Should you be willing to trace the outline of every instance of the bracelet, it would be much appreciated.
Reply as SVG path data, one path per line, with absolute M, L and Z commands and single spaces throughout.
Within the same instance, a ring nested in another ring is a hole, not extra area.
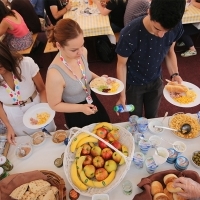
M 175 73 L 170 76 L 171 80 L 176 76 L 179 76 L 179 73 Z

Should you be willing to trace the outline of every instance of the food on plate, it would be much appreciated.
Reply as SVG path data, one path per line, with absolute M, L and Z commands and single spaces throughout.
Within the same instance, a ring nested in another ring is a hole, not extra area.
M 94 88 L 101 92 L 109 93 L 113 93 L 117 91 L 120 85 L 119 84 L 115 79 L 103 77 L 99 77 L 94 79 L 90 82 L 90 87 L 93 88 Z
M 31 182 L 24 184 L 18 187 L 14 190 L 12 192 L 10 195 L 13 199 L 22 200 L 56 200 L 56 199 L 55 195 L 58 193 L 58 189 L 54 186 L 50 186 L 52 185 L 48 182 L 41 179 L 39 180 L 31 181 Z
M 164 176 L 163 180 L 166 186 L 169 182 L 173 182 L 176 178 L 179 178 L 174 174 L 168 174 Z
M 70 200 L 77 200 L 79 198 L 80 194 L 73 189 L 71 189 L 69 193 L 69 196 Z
M 163 193 L 163 188 L 162 184 L 158 181 L 153 181 L 151 184 L 151 193 L 153 196 L 158 193 Z
M 21 151 L 18 151 L 18 155 L 19 157 L 23 157 L 27 156 L 30 152 L 31 151 L 31 147 L 26 146 L 24 147 L 19 148 L 23 151 L 24 149 L 25 154 L 22 154 Z
M 200 166 L 200 151 L 198 151 L 194 153 L 192 157 L 193 162 L 197 165 Z
M 71 4 L 72 7 L 76 7 L 79 6 L 80 2 L 74 1 L 72 1 Z
M 188 114 L 180 113 L 173 115 L 169 123 L 169 127 L 172 128 L 177 129 L 175 130 L 180 130 L 180 128 L 181 128 L 183 124 L 189 124 L 191 126 L 191 130 L 190 133 L 186 134 L 181 134 L 183 133 L 176 131 L 178 132 L 173 132 L 180 137 L 188 139 L 197 137 L 199 133 L 200 129 L 200 126 L 197 119 L 193 117 Z
M 54 143 L 60 143 L 64 141 L 67 137 L 67 133 L 64 131 L 57 131 L 53 134 L 53 138 L 52 139 Z
M 187 200 L 185 198 L 175 193 L 173 193 L 173 200 Z
M 162 193 L 158 193 L 154 195 L 153 200 L 169 200 L 168 196 L 166 194 Z
M 37 132 L 35 133 L 34 133 L 32 137 L 33 137 L 33 141 L 32 141 L 34 145 L 38 145 L 42 143 L 44 141 L 45 137 L 44 133 L 42 132 Z
M 33 125 L 38 125 L 45 124 L 49 118 L 50 116 L 50 114 L 46 112 L 41 112 L 43 113 L 40 113 L 36 115 L 36 119 L 35 119 L 31 117 L 30 119 L 30 123 Z
M 179 187 L 174 187 L 174 186 L 173 182 L 169 182 L 166 186 L 167 190 L 172 193 L 183 192 L 183 190 Z
M 165 85 L 166 90 L 170 93 L 171 98 L 172 98 L 176 101 L 182 104 L 187 104 L 192 102 L 196 99 L 196 95 L 197 96 L 195 92 L 187 87 L 176 82 L 171 82 L 170 80 L 166 86 Z

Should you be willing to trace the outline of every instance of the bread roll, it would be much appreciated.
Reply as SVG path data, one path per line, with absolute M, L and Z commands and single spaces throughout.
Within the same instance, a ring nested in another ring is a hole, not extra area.
M 175 200 L 173 198 L 173 194 L 166 189 L 168 188 L 164 188 L 164 194 L 166 194 L 168 196 L 169 200 Z
M 188 88 L 186 86 L 179 84 L 175 82 L 169 82 L 165 87 L 167 91 L 171 92 L 172 93 L 183 93 L 188 91 Z
M 173 199 L 176 200 L 187 200 L 185 198 L 175 193 L 173 193 Z
M 173 182 L 176 178 L 179 178 L 174 174 L 166 174 L 168 175 L 164 176 L 163 180 L 166 186 L 169 182 Z
M 168 191 L 172 193 L 183 192 L 183 190 L 179 187 L 175 187 L 173 186 L 173 182 L 169 182 L 166 187 Z
M 169 200 L 168 196 L 166 194 L 162 193 L 158 193 L 154 195 L 153 200 Z
M 153 196 L 158 193 L 163 193 L 163 188 L 162 184 L 158 181 L 153 181 L 151 184 L 151 193 Z

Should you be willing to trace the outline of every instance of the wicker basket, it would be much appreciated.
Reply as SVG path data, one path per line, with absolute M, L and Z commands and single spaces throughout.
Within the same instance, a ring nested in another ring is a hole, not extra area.
M 56 200 L 64 200 L 68 199 L 66 197 L 66 189 L 64 180 L 57 174 L 55 172 L 44 170 L 40 170 L 40 172 L 41 172 L 45 175 L 47 176 L 47 180 L 45 181 L 48 181 L 51 185 L 56 187 L 58 188 L 58 192 L 56 196 Z
M 113 146 L 97 136 L 97 135 L 91 133 L 93 129 L 96 124 L 92 124 L 90 125 L 85 127 L 81 129 L 75 127 L 70 130 L 70 134 L 69 138 L 70 140 L 65 150 L 64 159 L 63 161 L 64 171 L 68 180 L 70 184 L 76 191 L 85 196 L 89 196 L 90 197 L 94 194 L 107 193 L 114 189 L 122 180 L 126 174 L 130 167 L 132 160 L 135 148 L 134 138 L 133 137 L 130 132 L 129 132 L 124 128 L 120 126 L 114 125 L 115 127 L 119 129 L 120 137 L 119 141 L 128 147 L 129 156 L 128 157 L 114 147 Z M 109 185 L 103 188 L 97 188 L 89 187 L 87 191 L 82 191 L 74 185 L 71 179 L 70 169 L 73 162 L 75 158 L 75 154 L 70 151 L 70 147 L 71 143 L 76 136 L 82 132 L 86 132 L 102 141 L 108 145 L 106 146 L 108 146 L 119 153 L 123 156 L 125 160 L 125 164 L 122 165 L 118 167 L 115 178 Z

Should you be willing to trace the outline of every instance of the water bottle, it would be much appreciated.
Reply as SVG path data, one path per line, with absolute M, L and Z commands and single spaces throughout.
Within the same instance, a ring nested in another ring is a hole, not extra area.
M 134 111 L 135 108 L 134 105 L 130 104 L 128 105 L 124 105 L 126 106 L 124 110 L 124 108 L 121 104 L 119 105 L 114 106 L 114 108 L 113 108 L 115 112 L 123 113 L 124 112 L 130 112 Z

